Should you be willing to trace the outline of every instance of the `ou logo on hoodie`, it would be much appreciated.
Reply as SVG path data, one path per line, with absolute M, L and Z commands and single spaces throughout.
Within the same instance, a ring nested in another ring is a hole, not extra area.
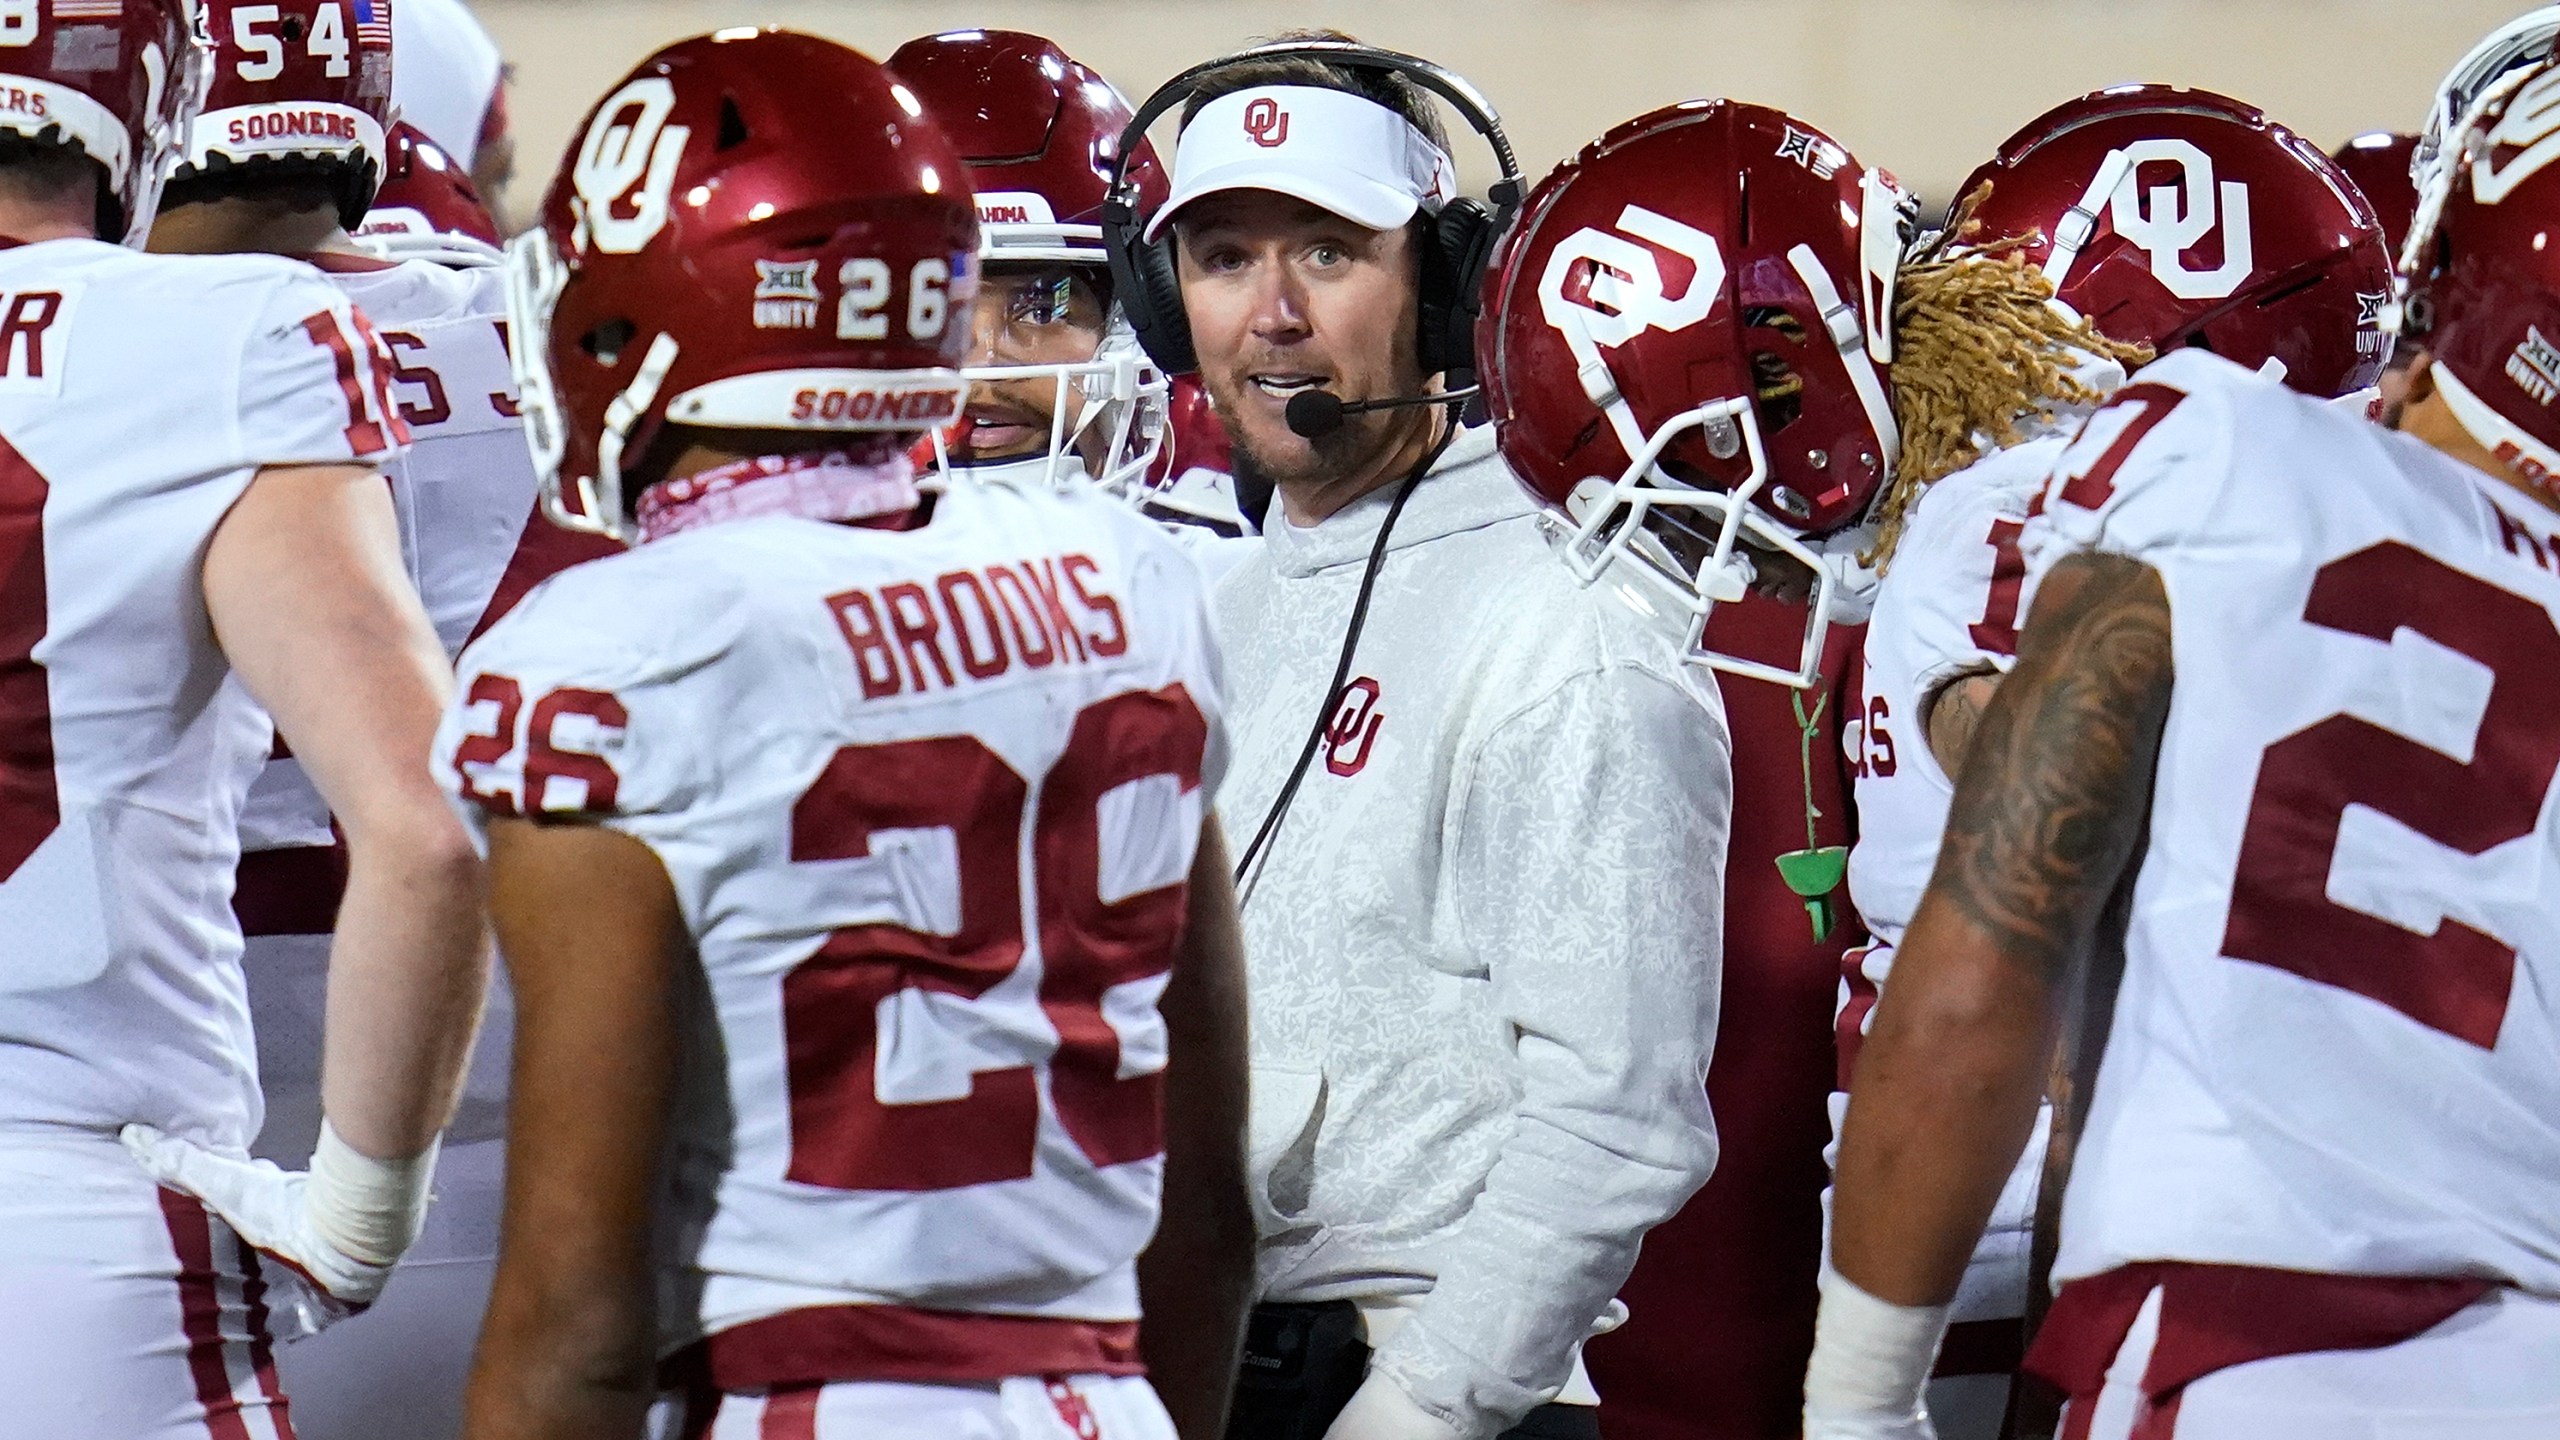
M 1324 758 L 1327 770 L 1336 776 L 1349 777 L 1358 774 L 1367 763 L 1384 718 L 1377 708 L 1382 690 L 1377 680 L 1363 675 L 1345 684 L 1331 722 L 1326 729 Z

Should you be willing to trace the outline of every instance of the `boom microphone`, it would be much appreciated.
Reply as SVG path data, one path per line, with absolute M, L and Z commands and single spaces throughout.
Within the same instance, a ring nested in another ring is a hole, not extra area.
M 1329 392 L 1310 389 L 1294 395 L 1286 404 L 1284 416 L 1287 427 L 1302 438 L 1319 439 L 1338 431 L 1350 415 L 1397 408 L 1463 402 L 1477 394 L 1477 386 L 1442 393 L 1346 402 Z

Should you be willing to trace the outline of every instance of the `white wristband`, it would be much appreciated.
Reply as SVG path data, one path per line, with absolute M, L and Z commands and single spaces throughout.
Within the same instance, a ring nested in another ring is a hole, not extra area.
M 349 1257 L 372 1265 L 387 1266 L 395 1263 L 420 1234 L 430 1197 L 429 1188 L 441 1143 L 441 1134 L 416 1156 L 384 1162 L 365 1155 L 348 1145 L 324 1116 L 319 1140 L 310 1164 L 305 1201 L 314 1230 L 321 1239 Z
M 1820 1304 L 1815 1342 L 1806 1377 L 1807 1419 L 1851 1417 L 1908 1420 L 1920 1416 L 1923 1393 L 1951 1312 L 1949 1306 L 1904 1306 L 1881 1300 L 1834 1270 L 1826 1261 L 1819 1280 Z

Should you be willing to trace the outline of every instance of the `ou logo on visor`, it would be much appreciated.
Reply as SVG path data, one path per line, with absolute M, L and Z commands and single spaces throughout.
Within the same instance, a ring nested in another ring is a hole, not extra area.
M 1278 148 L 1286 142 L 1289 131 L 1289 115 L 1270 97 L 1258 97 L 1249 102 L 1243 117 L 1243 130 L 1256 144 L 1264 148 Z
M 2228 298 L 2248 279 L 2254 267 L 2248 186 L 2236 181 L 2216 183 L 2212 158 L 2198 146 L 2184 139 L 2156 138 L 2139 141 L 2120 149 L 2124 174 L 2112 197 L 2110 220 L 2115 232 L 2150 255 L 2152 275 L 2174 296 L 2189 301 Z M 2183 253 L 2219 227 L 2224 259 L 2215 270 L 2189 270 Z M 2182 183 L 2141 188 L 2138 179 L 2140 167 L 2147 162 L 2168 162 L 2182 167 Z
M 667 78 L 653 76 L 633 80 L 601 105 L 578 151 L 571 178 L 578 197 L 581 229 L 602 253 L 635 254 L 662 229 L 668 218 L 676 172 L 690 128 L 665 124 L 675 104 L 674 86 Z M 616 213 L 628 201 L 630 214 Z

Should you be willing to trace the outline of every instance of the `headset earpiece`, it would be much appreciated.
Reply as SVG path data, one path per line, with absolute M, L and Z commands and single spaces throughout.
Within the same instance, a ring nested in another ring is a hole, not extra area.
M 1105 245 L 1115 296 L 1141 349 L 1168 377 L 1195 374 L 1199 366 L 1183 305 L 1174 251 L 1175 239 L 1171 229 L 1154 242 L 1143 238 L 1143 222 L 1130 205 L 1116 199 L 1105 205 L 1103 220 Z
M 1140 242 L 1134 253 L 1138 266 L 1140 284 L 1145 287 L 1151 307 L 1170 319 L 1156 328 L 1156 339 L 1148 353 L 1168 376 L 1193 376 L 1200 367 L 1183 303 L 1174 230 L 1169 226 L 1157 240 Z
M 1480 201 L 1463 197 L 1449 202 L 1425 231 L 1420 290 L 1418 353 L 1423 373 L 1446 375 L 1449 389 L 1474 383 L 1474 320 L 1481 303 L 1479 296 L 1481 276 L 1496 237 L 1496 213 Z

